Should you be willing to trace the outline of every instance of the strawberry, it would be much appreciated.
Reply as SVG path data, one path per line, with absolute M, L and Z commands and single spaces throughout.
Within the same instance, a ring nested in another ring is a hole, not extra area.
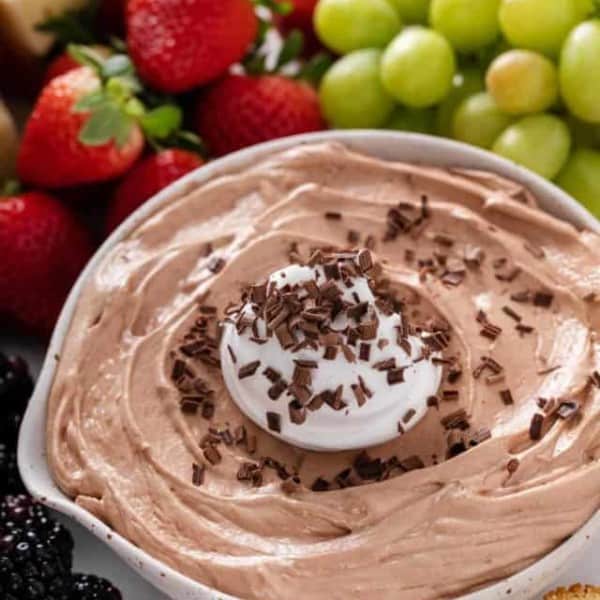
M 126 21 L 128 50 L 141 78 L 158 90 L 171 93 L 179 93 L 204 84 L 224 74 L 231 65 L 242 58 L 258 34 L 258 22 L 251 0 L 128 0 Z
M 55 57 L 49 64 L 44 74 L 43 83 L 46 86 L 52 79 L 65 74 L 73 70 L 80 68 L 82 66 L 67 52 L 63 52 L 63 53 Z
M 143 150 L 144 142 L 140 127 L 132 120 L 120 122 L 113 106 L 103 105 L 99 107 L 92 120 L 90 114 L 91 101 L 85 108 L 79 103 L 85 99 L 99 99 L 100 80 L 91 68 L 83 67 L 51 80 L 43 90 L 26 125 L 18 159 L 18 174 L 23 181 L 33 185 L 50 188 L 64 187 L 107 180 L 117 177 L 127 171 Z M 117 131 L 114 136 L 97 130 L 113 124 Z M 82 142 L 82 134 L 87 134 L 87 143 Z
M 171 183 L 202 165 L 203 161 L 197 154 L 179 149 L 167 149 L 145 158 L 132 168 L 119 185 L 109 206 L 107 217 L 107 233 L 111 232 L 135 210 L 145 202 Z
M 212 87 L 200 101 L 197 107 L 196 120 L 197 130 L 214 154 L 222 155 L 256 143 L 290 135 L 320 130 L 325 127 L 320 111 L 317 94 L 308 84 L 277 75 L 263 75 L 255 77 L 244 75 L 228 75 Z
M 313 16 L 318 0 L 291 0 L 292 9 L 287 15 L 276 15 L 275 21 L 282 33 L 286 35 L 295 29 L 299 30 L 303 33 L 304 39 L 304 54 L 309 56 L 323 48 L 315 32 L 313 24 Z
M 76 278 L 92 254 L 92 245 L 87 232 L 60 201 L 46 194 L 37 192 L 0 197 L 0 305 L 0 317 L 7 322 L 16 322 L 28 331 L 43 335 L 49 335 L 67 295 Z

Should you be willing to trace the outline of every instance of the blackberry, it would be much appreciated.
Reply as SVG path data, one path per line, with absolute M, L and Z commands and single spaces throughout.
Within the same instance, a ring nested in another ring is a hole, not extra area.
M 25 489 L 19 474 L 17 463 L 17 454 L 15 449 L 11 449 L 5 443 L 0 443 L 0 496 L 8 494 L 17 494 L 24 493 Z
M 71 600 L 71 585 L 70 574 L 72 563 L 73 541 L 70 532 L 57 522 L 51 518 L 46 508 L 25 495 L 5 496 L 0 505 L 0 597 L 6 600 Z
M 108 580 L 92 575 L 78 574 L 74 574 L 72 580 L 72 587 L 70 600 L 122 600 L 122 596 L 119 590 L 111 584 Z
M 22 418 L 33 390 L 33 383 L 27 363 L 21 357 L 7 357 L 0 351 L 0 440 L 10 446 L 15 446 Z

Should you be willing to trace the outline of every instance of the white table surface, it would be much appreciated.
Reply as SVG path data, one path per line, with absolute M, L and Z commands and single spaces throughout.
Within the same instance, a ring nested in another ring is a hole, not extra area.
M 91 573 L 107 577 L 122 591 L 124 600 L 168 600 L 166 596 L 148 584 L 126 565 L 106 546 L 86 530 L 68 518 L 60 516 L 61 521 L 68 525 L 75 539 L 75 552 L 74 567 L 76 571 Z M 600 537 L 595 542 L 587 556 L 573 565 L 560 579 L 554 582 L 549 582 L 548 590 L 560 585 L 567 586 L 578 582 L 596 585 L 600 585 Z M 28 360 L 34 374 L 38 373 L 43 357 L 43 348 L 33 340 L 7 338 L 0 335 L 0 351 L 7 353 L 18 353 Z

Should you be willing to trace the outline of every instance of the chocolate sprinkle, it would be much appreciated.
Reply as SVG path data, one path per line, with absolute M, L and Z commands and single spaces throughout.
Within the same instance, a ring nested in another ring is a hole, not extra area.
M 243 379 L 254 375 L 259 367 L 261 362 L 257 360 L 247 364 L 243 366 L 239 369 L 238 375 L 239 379 Z
M 512 475 L 513 474 L 517 471 L 520 465 L 520 461 L 516 458 L 513 458 L 508 462 L 507 467 L 508 472 Z
M 321 477 L 318 477 L 314 482 L 311 487 L 311 490 L 315 492 L 321 492 L 328 491 L 330 487 L 330 483 Z
M 272 431 L 279 433 L 281 432 L 281 416 L 277 413 L 271 412 L 267 412 L 266 415 L 268 428 Z
M 508 306 L 503 306 L 502 311 L 507 315 L 519 323 L 522 319 L 523 318 L 510 307 Z
M 299 425 L 305 422 L 306 418 L 306 410 L 302 404 L 296 399 L 291 401 L 288 406 L 289 410 L 290 419 L 292 423 Z
M 512 405 L 514 404 L 514 400 L 511 391 L 508 389 L 504 389 L 499 392 L 500 396 L 502 400 L 505 405 Z
M 546 308 L 550 307 L 552 303 L 554 298 L 553 294 L 547 292 L 539 291 L 534 294 L 533 300 L 533 304 L 536 306 Z
M 208 445 L 203 451 L 204 456 L 211 465 L 215 465 L 219 463 L 222 459 L 221 455 L 216 447 L 212 445 Z
M 203 484 L 204 480 L 205 472 L 205 466 L 197 463 L 193 463 L 192 468 L 192 482 L 195 486 L 199 486 Z
M 387 381 L 388 385 L 393 385 L 404 382 L 404 375 L 405 367 L 400 367 L 402 368 L 392 369 L 387 372 Z
M 531 440 L 536 441 L 541 439 L 542 435 L 542 430 L 544 419 L 544 415 L 537 413 L 533 415 L 530 425 L 529 434 Z
M 342 214 L 339 212 L 329 211 L 325 213 L 325 218 L 329 220 L 334 220 L 338 221 L 342 219 Z

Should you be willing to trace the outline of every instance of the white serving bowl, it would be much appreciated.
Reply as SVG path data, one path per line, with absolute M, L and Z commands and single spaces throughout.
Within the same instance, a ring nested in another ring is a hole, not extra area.
M 552 184 L 527 170 L 485 151 L 449 140 L 415 134 L 361 130 L 355 131 L 332 131 L 286 138 L 240 151 L 202 167 L 167 188 L 138 210 L 119 227 L 101 247 L 83 272 L 68 298 L 54 332 L 46 358 L 21 429 L 18 453 L 19 465 L 23 479 L 31 494 L 52 508 L 76 520 L 107 544 L 138 573 L 170 597 L 179 600 L 224 600 L 233 598 L 186 577 L 152 557 L 115 532 L 64 494 L 54 482 L 47 463 L 45 437 L 46 406 L 53 380 L 56 364 L 55 356 L 60 354 L 80 292 L 87 278 L 112 248 L 141 222 L 174 195 L 226 172 L 236 171 L 257 163 L 263 157 L 298 145 L 326 141 L 342 142 L 354 150 L 385 159 L 437 165 L 489 170 L 521 183 L 536 195 L 542 208 L 558 217 L 600 233 L 600 223 L 573 199 Z M 558 577 L 577 557 L 581 557 L 590 546 L 592 537 L 600 532 L 600 510 L 582 528 L 552 552 L 528 568 L 505 580 L 462 598 L 462 600 L 498 600 L 507 598 L 531 600 Z

